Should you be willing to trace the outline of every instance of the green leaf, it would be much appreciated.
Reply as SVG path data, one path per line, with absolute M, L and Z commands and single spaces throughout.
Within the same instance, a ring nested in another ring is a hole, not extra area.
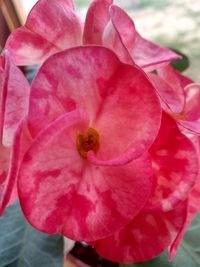
M 147 262 L 134 264 L 121 264 L 120 267 L 199 267 L 200 265 L 200 215 L 198 215 L 189 228 L 185 235 L 184 240 L 183 240 L 175 257 L 172 262 L 168 262 L 167 257 L 167 253 L 164 253 L 160 256 L 154 259 Z
M 189 66 L 190 65 L 189 58 L 188 59 L 187 55 L 184 54 L 178 50 L 174 49 L 170 49 L 173 51 L 183 57 L 181 58 L 183 59 L 173 61 L 172 63 L 171 61 L 171 64 L 177 71 L 182 72 L 186 70 Z
M 21 211 L 19 204 L 15 203 L 6 210 L 4 214 L 0 219 L 0 266 L 3 267 L 63 267 L 63 240 L 61 236 L 57 235 L 50 235 L 44 234 L 36 230 L 31 226 L 27 223 Z

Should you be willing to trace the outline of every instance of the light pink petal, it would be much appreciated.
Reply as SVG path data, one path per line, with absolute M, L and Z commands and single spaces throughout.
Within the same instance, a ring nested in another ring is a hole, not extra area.
M 200 210 L 200 175 L 198 175 L 196 182 L 189 196 L 188 206 L 187 215 L 185 222 L 183 227 L 177 236 L 177 237 L 170 247 L 170 251 L 169 260 L 172 260 L 175 255 L 182 240 L 187 229 L 192 221 Z M 198 144 L 197 144 L 199 147 L 199 136 L 198 139 Z
M 112 5 L 110 8 L 110 13 L 111 21 L 112 25 L 107 25 L 103 38 L 103 44 L 113 49 L 122 60 L 130 64 L 130 56 L 136 64 L 145 69 L 145 71 L 150 71 L 159 67 L 164 64 L 173 60 L 180 59 L 180 56 L 175 53 L 167 48 L 163 48 L 147 40 L 140 36 L 140 34 L 136 32 L 134 24 L 131 18 L 120 8 L 118 6 Z M 127 55 L 127 50 L 129 53 L 129 58 Z
M 168 63 L 174 60 L 182 59 L 179 55 L 167 48 L 163 48 L 157 45 L 152 42 L 145 39 L 138 34 L 137 37 L 134 48 L 131 54 L 135 62 L 140 66 L 147 72 L 149 72 L 156 69 L 166 65 L 166 63 Z
M 159 76 L 158 75 L 153 73 L 149 73 L 148 76 L 149 77 L 157 92 L 162 102 L 164 103 L 163 108 L 166 110 L 170 109 L 171 113 L 179 114 L 184 111 L 183 110 L 185 102 L 185 98 L 183 89 L 181 86 L 179 81 L 175 75 L 174 77 L 175 79 L 171 78 L 172 82 L 170 82 L 170 77 L 169 79 L 163 79 Z
M 137 35 L 135 28 L 135 26 L 131 18 L 123 11 L 118 7 L 113 5 L 112 5 L 109 10 L 110 16 L 111 19 L 104 29 L 104 31 L 102 37 L 102 41 L 103 45 L 109 48 L 115 52 L 117 54 L 121 61 L 126 62 L 124 63 L 134 64 L 134 60 L 135 59 L 131 58 L 130 52 L 134 46 Z
M 180 81 L 182 88 L 183 88 L 192 83 L 194 83 L 194 81 L 190 78 L 185 75 L 183 75 L 183 74 L 179 72 L 174 70 Z
M 186 210 L 187 206 L 186 203 L 181 203 L 173 210 L 165 213 L 163 212 L 151 214 L 152 213 L 140 213 L 130 224 L 126 226 L 119 232 L 114 235 L 99 241 L 93 243 L 98 253 L 102 256 L 110 260 L 118 262 L 128 263 L 132 263 L 149 260 L 157 256 L 163 252 L 173 241 L 183 225 L 186 214 Z
M 186 100 L 185 109 L 184 107 L 183 114 L 184 115 L 183 119 L 178 120 L 178 123 L 185 128 L 190 131 L 196 133 L 200 134 L 200 104 L 199 106 L 200 100 L 200 84 L 195 83 L 191 83 L 184 88 Z
M 137 67 L 126 65 L 121 65 L 113 78 L 110 82 L 110 85 L 105 93 L 104 100 L 101 107 L 101 113 L 99 113 L 94 122 L 95 128 L 99 131 L 101 139 L 100 148 L 96 155 L 100 160 L 108 160 L 119 157 L 124 153 L 125 159 L 126 157 L 128 163 L 131 158 L 135 158 L 149 148 L 157 134 L 160 126 L 160 108 L 158 104 L 154 89 L 144 75 L 144 73 Z
M 76 143 L 77 132 L 87 129 L 89 121 L 82 112 L 75 110 L 62 115 L 37 136 L 26 155 L 20 169 L 18 188 L 21 205 L 26 217 L 32 225 L 38 229 L 48 233 L 61 233 L 72 239 L 90 241 L 105 237 L 117 231 L 132 220 L 132 219 L 145 204 L 150 193 L 152 169 L 148 156 L 145 156 L 125 166 L 119 167 L 99 167 L 92 165 L 78 154 Z
M 3 187 L 4 189 L 4 184 L 6 179 L 9 166 L 10 150 L 10 148 L 7 148 L 3 146 L 0 143 L 0 196 L 2 195 Z
M 81 44 L 82 32 L 82 24 L 79 18 L 73 10 L 73 1 L 61 0 L 57 1 L 51 0 L 39 0 L 32 9 L 28 16 L 25 26 L 18 29 L 11 34 L 6 44 L 6 48 L 10 51 L 13 61 L 18 65 L 28 65 L 41 63 L 43 61 L 53 53 Z
M 172 260 L 174 256 L 175 256 L 178 250 L 178 248 L 180 244 L 183 239 L 184 235 L 192 221 L 195 217 L 199 211 L 200 209 L 200 205 L 198 202 L 198 206 L 195 205 L 193 205 L 193 201 L 189 198 L 189 205 L 187 213 L 187 218 L 186 216 L 185 222 L 181 230 L 178 234 L 176 238 L 172 244 L 170 245 L 169 250 L 170 252 L 169 256 L 169 260 Z M 191 194 L 194 194 L 196 199 L 199 202 L 200 202 L 200 193 L 199 186 L 200 184 L 198 184 L 198 188 L 193 189 Z M 198 210 L 197 208 L 198 207 Z
M 83 40 L 84 44 L 97 44 L 101 45 L 102 43 L 102 36 L 104 29 L 108 22 L 110 18 L 109 12 L 109 8 L 113 1 L 111 0 L 95 0 L 97 1 L 93 1 L 88 9 L 86 16 L 84 28 Z
M 199 168 L 197 151 L 191 141 L 184 135 L 180 132 L 174 120 L 166 114 L 163 114 L 163 118 L 161 126 L 160 131 L 155 142 L 151 148 L 150 153 L 152 158 L 154 175 L 153 180 L 153 189 L 147 205 L 145 208 L 146 211 L 157 211 L 161 210 L 166 211 L 173 209 L 176 204 L 182 201 L 188 197 L 196 181 L 198 174 Z
M 28 111 L 29 97 L 30 90 L 28 82 L 24 76 L 18 68 L 10 61 L 8 53 L 4 53 L 1 57 L 5 58 L 4 59 L 4 63 L 3 68 L 1 75 L 2 75 L 3 83 L 1 84 L 0 93 L 2 96 L 0 100 L 1 101 L 0 106 L 1 108 L 0 113 L 0 117 L 1 141 L 3 145 L 9 147 L 12 145 L 13 139 L 14 134 L 19 122 L 25 115 Z
M 82 108 L 88 112 L 91 121 L 93 121 L 99 108 L 100 103 L 104 100 L 103 95 L 107 89 L 109 81 L 113 76 L 121 63 L 115 55 L 110 51 L 104 48 L 98 47 L 79 47 L 70 49 L 54 55 L 50 58 L 41 66 L 35 79 L 32 84 L 30 101 L 29 118 L 29 123 L 31 127 L 31 131 L 34 136 L 44 127 L 59 116 L 69 111 L 73 110 L 77 107 Z
M 154 140 L 160 127 L 161 108 L 153 87 L 142 70 L 137 67 L 125 65 L 119 61 L 115 54 L 106 48 L 105 47 L 85 47 L 75 48 L 55 55 L 46 61 L 40 70 L 32 85 L 29 119 L 31 130 L 34 136 L 46 125 L 65 112 L 72 110 L 77 106 L 87 111 L 90 118 L 90 126 L 94 128 L 99 132 L 101 141 L 98 155 L 98 159 L 105 160 L 116 158 L 127 152 L 131 149 L 131 159 L 138 157 L 142 153 L 147 150 Z
M 5 166 L 5 170 L 4 168 L 3 173 L 4 174 L 1 178 L 0 187 L 0 214 L 2 214 L 7 206 L 13 203 L 14 199 L 15 201 L 17 197 L 18 196 L 16 188 L 16 180 L 19 168 L 19 166 L 24 155 L 26 151 L 32 140 L 29 132 L 27 126 L 25 118 L 23 119 L 22 119 L 17 128 L 14 137 L 12 148 L 8 149 L 4 148 L 4 151 L 7 150 L 7 153 L 4 153 L 0 154 L 0 158 L 1 164 L 3 161 L 5 165 L 1 165 L 1 172 L 2 170 L 2 166 Z M 1 147 L 1 153 L 3 147 Z
M 184 78 L 179 75 L 177 75 L 177 73 L 170 64 L 157 69 L 157 72 L 158 76 L 156 81 L 155 77 L 152 81 L 153 81 L 153 84 L 155 80 L 156 83 L 154 84 L 158 92 L 163 100 L 169 107 L 173 113 L 177 113 L 178 114 L 182 112 L 185 104 L 185 96 L 182 84 L 183 84 L 183 79 Z

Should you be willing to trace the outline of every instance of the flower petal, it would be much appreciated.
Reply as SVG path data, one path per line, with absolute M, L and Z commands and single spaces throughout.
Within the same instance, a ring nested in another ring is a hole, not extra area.
M 102 256 L 110 260 L 118 262 L 128 263 L 132 263 L 149 260 L 157 256 L 163 252 L 173 241 L 183 225 L 186 214 L 186 210 L 187 206 L 186 203 L 181 203 L 173 210 L 165 213 L 163 212 L 151 214 L 152 213 L 141 213 L 133 219 L 133 221 L 113 236 L 108 237 L 102 240 L 97 241 L 93 243 L 98 253 Z
M 79 18 L 73 10 L 73 2 L 68 0 L 61 0 L 57 1 L 51 0 L 39 0 L 32 9 L 28 16 L 25 26 L 19 28 L 10 35 L 6 44 L 6 48 L 10 51 L 13 61 L 18 65 L 28 65 L 41 63 L 43 61 L 52 54 L 58 51 L 81 44 L 82 32 L 82 24 Z
M 185 103 L 185 98 L 183 88 L 181 85 L 181 82 L 179 78 L 170 66 L 166 66 L 159 69 L 157 69 L 158 73 L 158 75 L 153 73 L 149 73 L 148 76 L 153 84 L 157 92 L 161 99 L 167 107 L 168 108 L 174 113 L 178 114 L 182 112 L 183 112 L 184 107 Z
M 182 120 L 178 120 L 178 123 L 185 128 L 193 133 L 195 133 L 200 134 L 200 111 L 199 107 L 200 97 L 200 84 L 195 83 L 191 83 L 184 88 L 185 93 L 186 101 L 185 107 L 183 111 L 184 117 Z
M 185 222 L 181 230 L 178 234 L 175 240 L 171 245 L 170 247 L 170 251 L 169 260 L 172 260 L 175 255 L 182 240 L 187 229 L 191 223 L 192 221 L 200 210 L 200 173 L 197 178 L 194 186 L 191 192 L 190 192 L 188 204 L 187 216 L 185 220 Z M 199 152 L 199 148 L 200 142 L 199 137 L 196 137 L 196 146 L 197 144 L 198 154 Z
M 76 137 L 78 131 L 88 127 L 88 119 L 83 117 L 82 113 L 75 110 L 67 113 L 61 116 L 38 135 L 33 142 L 22 163 L 19 176 L 18 188 L 21 205 L 26 217 L 33 226 L 42 231 L 49 233 L 61 233 L 72 239 L 89 241 L 99 239 L 111 234 L 120 229 L 132 219 L 145 204 L 150 193 L 152 169 L 148 156 L 145 156 L 130 164 L 120 167 L 97 167 L 88 163 L 88 161 L 80 156 L 76 148 Z M 131 186 L 132 190 L 128 190 Z
M 107 35 L 106 33 L 107 38 L 104 38 L 104 45 L 108 45 L 112 50 L 113 48 L 122 60 L 127 59 L 129 64 L 130 58 L 124 56 L 126 52 L 122 50 L 127 49 L 133 61 L 138 65 L 148 71 L 155 69 L 162 65 L 164 63 L 180 58 L 180 56 L 168 49 L 159 47 L 159 46 L 147 40 L 140 36 L 140 34 L 136 32 L 134 24 L 131 18 L 120 8 L 118 6 L 112 5 L 110 8 L 110 15 L 113 26 L 113 28 L 110 27 L 110 38 L 109 33 L 107 28 Z M 121 42 L 122 46 L 120 48 L 118 42 Z M 114 30 L 117 32 L 114 34 Z
M 176 204 L 185 199 L 189 196 L 190 192 L 194 185 L 196 181 L 198 174 L 199 168 L 197 151 L 191 141 L 184 135 L 180 132 L 174 120 L 166 114 L 163 114 L 162 124 L 157 138 L 150 150 L 151 158 L 152 156 L 154 176 L 153 181 L 153 188 L 152 193 L 147 205 L 144 209 L 146 211 L 161 211 L 159 210 L 167 211 L 171 210 Z
M 109 50 L 101 47 L 77 47 L 56 54 L 51 57 L 41 66 L 35 79 L 32 84 L 31 91 L 29 115 L 29 123 L 31 128 L 31 132 L 35 135 L 44 127 L 59 116 L 78 107 L 86 110 L 90 117 L 90 120 L 93 121 L 99 108 L 100 103 L 103 101 L 103 97 L 101 96 L 107 88 L 107 82 L 115 73 L 117 69 L 121 64 L 117 57 Z
M 92 2 L 88 9 L 86 16 L 84 27 L 83 40 L 84 44 L 97 44 L 101 45 L 102 43 L 102 36 L 104 29 L 108 22 L 110 18 L 109 12 L 109 8 L 113 1 L 111 0 L 95 0 L 97 1 L 92 1 Z
M 162 67 L 160 66 L 165 66 L 165 64 L 170 62 L 171 61 L 181 59 L 179 55 L 167 48 L 164 48 L 157 45 L 152 42 L 145 39 L 141 36 L 138 34 L 133 51 L 132 52 L 132 57 L 138 65 L 142 67 L 146 72 L 149 72 L 156 69 Z
M 19 123 L 14 136 L 12 148 L 6 148 L 2 146 L 1 145 L 0 152 L 0 162 L 4 164 L 1 165 L 0 176 L 1 176 L 0 187 L 0 214 L 2 214 L 7 206 L 13 203 L 14 199 L 15 201 L 17 197 L 18 196 L 16 188 L 16 180 L 19 168 L 19 166 L 24 155 L 29 145 L 30 145 L 31 139 L 26 123 L 26 117 L 25 116 Z M 3 149 L 4 153 L 1 153 Z M 3 174 L 2 172 L 3 169 Z
M 110 20 L 104 29 L 102 37 L 102 41 L 103 45 L 109 48 L 115 52 L 119 57 L 121 61 L 126 62 L 124 63 L 134 64 L 134 58 L 132 58 L 130 52 L 134 46 L 137 37 L 137 33 L 135 27 L 135 26 L 131 18 L 122 10 L 118 7 L 113 5 L 111 5 L 109 11 L 110 16 Z
M 0 88 L 0 93 L 2 96 L 0 104 L 1 109 L 0 112 L 0 126 L 2 138 L 1 142 L 5 146 L 10 147 L 12 144 L 15 131 L 19 122 L 25 115 L 28 111 L 29 98 L 30 88 L 28 82 L 24 76 L 21 72 L 10 60 L 9 56 L 6 51 L 2 56 L 2 62 L 4 61 L 2 68 L 0 80 L 1 78 L 3 81 Z
M 132 159 L 136 158 L 149 148 L 157 135 L 160 125 L 160 106 L 153 87 L 144 74 L 142 70 L 137 67 L 128 65 L 121 65 L 116 72 L 112 79 L 104 96 L 104 101 L 101 106 L 99 114 L 94 122 L 94 126 L 100 134 L 100 148 L 96 155 L 100 160 L 108 160 L 120 157 L 123 157 L 122 161 L 127 161 L 128 162 Z

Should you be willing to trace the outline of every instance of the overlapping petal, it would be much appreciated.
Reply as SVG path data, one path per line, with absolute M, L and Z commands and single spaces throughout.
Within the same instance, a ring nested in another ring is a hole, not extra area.
M 188 204 L 187 215 L 183 226 L 181 230 L 178 234 L 176 238 L 170 247 L 170 251 L 169 260 L 172 260 L 175 255 L 182 240 L 187 229 L 191 223 L 192 221 L 200 210 L 200 175 L 198 174 L 195 184 L 190 193 L 188 200 Z M 199 137 L 196 137 L 194 141 L 199 156 Z
M 28 111 L 29 94 L 30 90 L 29 86 L 27 81 L 19 69 L 11 63 L 8 52 L 6 52 L 0 56 L 0 138 L 1 136 L 0 145 L 0 203 L 0 213 L 2 213 L 8 204 L 12 202 L 16 197 L 15 182 L 19 164 L 18 157 L 17 158 L 13 155 L 20 154 L 19 148 L 16 143 L 18 138 L 16 133 L 18 130 L 18 126 L 20 122 L 25 115 Z
M 13 139 L 13 143 L 11 148 L 7 148 L 7 155 L 3 154 L 0 154 L 1 155 L 0 160 L 1 158 L 1 162 L 7 160 L 6 168 L 3 174 L 0 187 L 1 188 L 0 201 L 0 214 L 2 214 L 7 206 L 11 204 L 15 200 L 16 200 L 18 196 L 17 189 L 17 179 L 19 167 L 23 157 L 30 144 L 32 141 L 32 139 L 26 123 L 25 116 L 19 123 L 17 128 Z M 5 152 L 5 147 L 4 150 Z
M 140 36 L 140 35 L 136 30 L 133 22 L 131 18 L 120 8 L 118 6 L 112 5 L 112 1 L 104 1 L 93 1 L 87 12 L 86 20 L 84 30 L 84 34 L 83 39 L 86 44 L 100 44 L 110 48 L 115 51 L 121 60 L 127 63 L 132 63 L 134 62 L 140 66 L 146 70 L 144 71 L 150 71 L 159 67 L 164 63 L 181 58 L 177 54 L 166 48 L 162 48 L 147 40 Z M 100 8 L 102 12 L 97 12 L 98 8 Z
M 159 96 L 160 96 L 162 105 L 164 109 L 172 115 L 176 119 L 177 123 L 186 129 L 190 132 L 200 134 L 200 113 L 199 109 L 200 93 L 200 84 L 192 82 L 192 80 L 185 76 L 177 72 L 169 65 L 162 67 L 157 69 L 157 74 L 150 73 L 148 75 L 151 81 L 155 87 Z
M 2 84 L 0 89 L 1 97 L 1 101 L 0 105 L 1 109 L 0 114 L 0 123 L 2 139 L 1 141 L 4 146 L 10 147 L 12 144 L 14 134 L 18 124 L 21 119 L 27 113 L 28 109 L 30 88 L 28 82 L 25 78 L 21 72 L 10 60 L 8 53 L 6 52 L 1 56 L 3 65 L 2 64 L 2 69 L 1 76 Z
M 200 84 L 194 83 L 190 83 L 192 84 L 188 84 L 184 89 L 186 101 L 185 106 L 183 112 L 183 118 L 179 120 L 178 121 L 179 124 L 188 130 L 195 133 L 200 134 L 200 112 L 199 108 L 200 98 Z
M 120 229 L 134 217 L 144 205 L 150 193 L 152 172 L 151 163 L 147 155 L 125 166 L 117 167 L 99 167 L 92 165 L 85 159 L 80 156 L 76 148 L 76 140 L 77 132 L 87 129 L 89 122 L 87 115 L 83 111 L 75 110 L 62 115 L 49 125 L 35 138 L 22 163 L 19 176 L 19 195 L 22 208 L 27 218 L 34 227 L 48 233 L 61 233 L 73 239 L 89 241 L 99 239 L 111 234 Z M 132 190 L 128 190 L 131 186 Z
M 157 74 L 151 73 L 148 74 L 149 77 L 151 81 L 155 87 L 159 96 L 160 97 L 162 102 L 164 102 L 164 109 L 168 108 L 174 113 L 178 114 L 182 112 L 183 112 L 184 107 L 185 103 L 185 96 L 180 77 L 174 70 L 170 65 L 167 65 L 158 69 L 157 70 Z
M 172 210 L 176 204 L 186 199 L 187 199 L 195 183 L 198 176 L 199 167 L 198 160 L 198 154 L 192 142 L 184 135 L 180 131 L 177 126 L 175 121 L 167 114 L 163 114 L 161 128 L 156 140 L 150 150 L 153 164 L 154 175 L 152 191 L 151 195 L 145 208 L 146 211 L 157 211 L 161 210 L 166 211 Z
M 93 243 L 98 253 L 102 256 L 113 261 L 120 262 L 128 263 L 132 263 L 149 260 L 157 256 L 163 252 L 172 242 L 175 238 L 177 234 L 183 226 L 186 215 L 187 204 L 184 201 L 171 211 L 167 212 L 149 213 L 141 213 L 133 219 L 131 223 L 126 226 L 120 231 L 113 236 L 108 237 L 102 240 L 97 241 Z
M 96 1 L 92 1 L 92 2 L 87 12 L 84 26 L 83 41 L 84 44 L 91 44 L 102 45 L 102 34 L 110 18 L 109 9 L 110 6 L 113 2 L 113 0 L 105 0 L 101 1 L 97 0 Z
M 13 61 L 18 65 L 26 65 L 39 64 L 42 62 L 52 54 L 65 49 L 71 47 L 81 44 L 82 32 L 82 24 L 79 18 L 75 13 L 73 9 L 73 1 L 65 0 L 60 0 L 56 1 L 52 0 L 39 0 L 32 9 L 28 16 L 25 26 L 19 28 L 10 35 L 6 44 L 6 48 L 10 51 Z

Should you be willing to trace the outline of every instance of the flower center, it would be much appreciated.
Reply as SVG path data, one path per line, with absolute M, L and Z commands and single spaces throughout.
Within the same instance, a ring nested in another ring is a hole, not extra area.
M 87 152 L 91 150 L 95 152 L 97 152 L 99 148 L 99 136 L 98 132 L 94 129 L 92 128 L 88 128 L 87 132 L 84 134 L 78 134 L 77 137 L 76 141 L 77 149 L 79 153 L 82 157 L 87 158 Z

